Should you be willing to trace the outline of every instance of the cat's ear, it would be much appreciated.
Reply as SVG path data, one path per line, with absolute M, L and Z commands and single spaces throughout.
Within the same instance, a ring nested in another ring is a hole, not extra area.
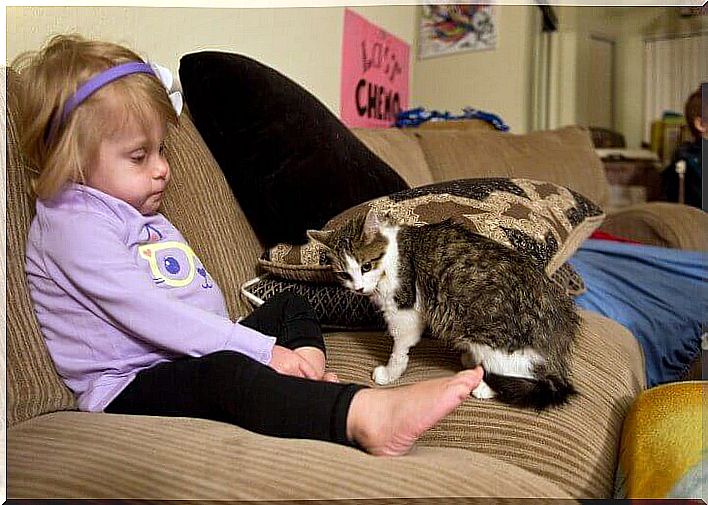
M 330 237 L 331 239 L 332 230 L 328 231 L 314 230 L 307 230 L 306 234 L 313 241 L 321 244 L 327 248 L 331 248 L 329 241 Z
M 380 221 L 375 211 L 373 210 L 369 210 L 364 221 L 362 232 L 362 237 L 365 242 L 369 242 L 379 233 L 380 227 Z

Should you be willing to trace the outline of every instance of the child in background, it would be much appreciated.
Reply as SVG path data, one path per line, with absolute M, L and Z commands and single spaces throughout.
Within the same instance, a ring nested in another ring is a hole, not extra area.
M 28 237 L 26 267 L 31 297 L 48 348 L 61 377 L 78 398 L 79 409 L 94 412 L 197 417 L 229 422 L 266 435 L 323 440 L 362 448 L 375 455 L 405 455 L 420 436 L 463 402 L 482 379 L 481 368 L 408 386 L 378 390 L 339 382 L 333 374 L 325 373 L 325 349 L 320 329 L 306 300 L 291 294 L 272 299 L 238 324 L 229 320 L 221 291 L 178 230 L 158 210 L 171 175 L 163 144 L 168 131 L 179 119 L 160 77 L 164 73 L 122 46 L 71 36 L 56 36 L 39 52 L 23 56 L 15 63 L 21 75 L 21 130 L 23 151 L 40 172 L 34 188 L 37 195 L 36 212 Z
M 684 192 L 684 203 L 702 209 L 702 146 L 708 139 L 708 113 L 704 110 L 701 94 L 701 87 L 700 87 L 690 95 L 685 104 L 684 112 L 687 124 L 694 138 L 693 142 L 681 144 L 675 150 L 671 164 L 662 171 L 662 184 L 665 198 L 669 201 L 679 202 L 679 193 L 680 179 L 676 170 L 677 162 L 685 161 Z

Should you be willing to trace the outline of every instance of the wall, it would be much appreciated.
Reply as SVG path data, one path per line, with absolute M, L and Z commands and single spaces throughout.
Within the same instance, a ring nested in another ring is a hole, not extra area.
M 20 52 L 38 49 L 50 34 L 74 31 L 92 38 L 100 38 L 127 45 L 145 57 L 169 67 L 176 76 L 180 56 L 186 53 L 208 49 L 238 52 L 252 57 L 280 71 L 312 92 L 337 115 L 339 111 L 341 48 L 344 7 L 314 8 L 276 8 L 272 9 L 234 8 L 65 7 L 7 7 L 7 57 L 10 62 Z M 411 45 L 414 41 L 416 6 L 376 6 L 353 9 Z
M 89 37 L 103 38 L 128 45 L 149 59 L 157 61 L 175 71 L 181 54 L 207 49 L 241 52 L 275 68 L 302 85 L 326 104 L 337 115 L 339 111 L 341 44 L 344 9 L 340 7 L 259 9 L 100 7 L 7 7 L 7 56 L 9 61 L 22 51 L 37 49 L 50 34 L 75 30 Z M 471 52 L 419 61 L 416 52 L 419 6 L 379 6 L 353 8 L 359 13 L 410 44 L 412 51 L 410 104 L 459 112 L 463 106 L 468 105 L 499 114 L 518 134 L 529 130 L 531 46 L 531 21 L 536 7 L 500 6 L 498 23 L 499 35 L 498 47 L 495 51 Z
M 414 95 L 418 105 L 431 109 L 460 113 L 462 107 L 467 105 L 498 114 L 510 125 L 512 132 L 523 133 L 529 130 L 531 121 L 530 114 L 532 94 L 531 74 L 532 70 L 533 24 L 536 19 L 534 6 L 502 6 L 497 9 L 498 15 L 497 23 L 498 37 L 496 50 L 467 52 L 414 61 L 413 83 Z
M 559 94 L 556 98 L 559 124 L 574 123 L 588 125 L 588 95 L 593 92 L 593 77 L 590 72 L 590 36 L 595 35 L 615 41 L 615 119 L 614 129 L 623 133 L 629 147 L 639 147 L 642 141 L 645 86 L 644 51 L 644 39 L 652 37 L 708 31 L 708 16 L 688 18 L 681 18 L 674 7 L 562 7 L 558 9 L 560 25 L 558 37 L 559 55 L 557 62 L 563 75 Z
M 622 27 L 618 37 L 617 52 L 618 80 L 616 89 L 618 98 L 618 113 L 617 128 L 625 133 L 629 146 L 637 146 L 641 145 L 644 129 L 644 81 L 645 77 L 644 58 L 644 42 L 646 38 L 708 31 L 708 16 L 685 18 L 678 16 L 675 8 L 646 8 L 634 9 L 631 13 L 625 12 L 616 15 L 616 22 Z
M 240 52 L 251 56 L 281 71 L 312 92 L 338 115 L 343 7 L 258 9 L 250 8 L 30 7 L 7 7 L 7 56 L 9 61 L 21 51 L 35 49 L 52 33 L 78 31 L 88 36 L 105 38 L 131 46 L 147 57 L 177 70 L 179 57 L 184 53 L 206 49 Z M 410 44 L 412 48 L 411 106 L 458 112 L 466 105 L 497 113 L 519 134 L 532 129 L 535 111 L 533 97 L 534 86 L 533 49 L 538 44 L 539 16 L 536 6 L 501 6 L 498 10 L 498 47 L 492 51 L 469 52 L 421 60 L 417 59 L 417 36 L 420 8 L 416 6 L 355 7 L 358 12 Z M 630 147 L 638 147 L 642 139 L 644 96 L 644 39 L 648 37 L 708 30 L 708 16 L 685 19 L 678 17 L 675 9 L 663 7 L 556 7 L 561 30 L 552 36 L 553 60 L 549 127 L 571 124 L 588 124 L 587 103 L 593 88 L 590 72 L 590 35 L 598 35 L 615 41 L 615 128 L 624 134 Z

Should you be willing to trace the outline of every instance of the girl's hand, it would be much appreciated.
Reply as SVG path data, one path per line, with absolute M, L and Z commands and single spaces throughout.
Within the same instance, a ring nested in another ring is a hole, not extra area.
M 282 374 L 311 379 L 316 380 L 320 378 L 311 364 L 305 359 L 293 351 L 279 345 L 275 345 L 272 350 L 272 357 L 269 366 L 278 372 Z

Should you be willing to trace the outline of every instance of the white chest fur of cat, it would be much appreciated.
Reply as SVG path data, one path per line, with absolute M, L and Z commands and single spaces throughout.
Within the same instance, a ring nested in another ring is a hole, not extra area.
M 506 270 L 495 275 L 494 269 L 509 263 L 508 252 L 453 224 L 428 225 L 416 228 L 396 226 L 380 221 L 374 212 L 331 232 L 310 231 L 308 236 L 326 246 L 334 269 L 342 285 L 355 292 L 370 297 L 382 312 L 393 341 L 393 348 L 387 364 L 374 368 L 373 379 L 378 385 L 386 385 L 398 379 L 408 367 L 410 349 L 419 342 L 426 327 L 430 328 L 433 337 L 446 341 L 462 353 L 461 360 L 464 367 L 483 366 L 486 380 L 472 394 L 478 398 L 491 398 L 500 393 L 500 400 L 510 404 L 540 409 L 564 403 L 575 391 L 567 377 L 566 355 L 577 330 L 576 317 L 568 315 L 557 324 L 542 324 L 533 329 L 541 338 L 529 338 L 527 329 L 508 324 L 515 316 L 527 321 L 528 314 L 513 314 L 513 307 L 525 306 L 514 298 L 522 297 L 528 306 L 529 296 L 494 283 Z M 512 255 L 510 259 L 520 261 L 519 274 L 511 281 L 550 285 L 520 259 Z M 493 316 L 499 310 L 490 300 L 506 299 L 509 309 L 507 315 Z M 498 323 L 499 336 L 489 329 L 497 319 Z M 530 315 L 541 320 L 544 315 L 537 311 Z M 552 286 L 548 287 L 550 295 L 558 297 Z M 538 295 L 541 299 L 548 294 L 541 290 Z M 486 317 L 494 319 L 487 324 Z

